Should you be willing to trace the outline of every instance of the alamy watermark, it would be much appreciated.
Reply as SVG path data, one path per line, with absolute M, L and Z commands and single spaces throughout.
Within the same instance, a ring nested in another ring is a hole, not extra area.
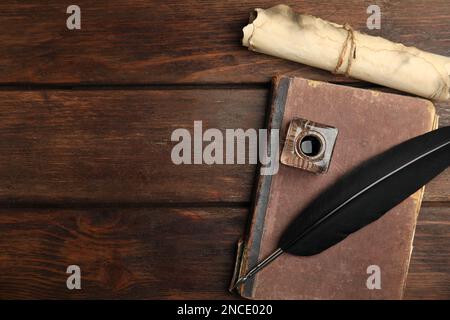
M 371 15 L 367 18 L 366 25 L 369 30 L 380 29 L 381 29 L 381 10 L 379 6 L 377 5 L 369 5 L 366 10 L 367 14 Z
M 81 268 L 77 265 L 69 265 L 66 270 L 66 273 L 71 275 L 67 277 L 66 284 L 66 285 L 69 290 L 75 290 L 73 289 L 80 290 L 81 288 Z
M 229 129 L 221 130 L 214 128 L 209 128 L 203 132 L 203 125 L 202 121 L 194 121 L 194 127 L 193 134 L 188 130 L 184 128 L 179 128 L 173 131 L 171 135 L 171 141 L 178 142 L 173 148 L 171 154 L 171 159 L 173 163 L 177 165 L 186 164 L 204 164 L 211 165 L 215 164 L 219 165 L 228 164 L 257 164 L 258 159 L 261 165 L 261 175 L 273 175 L 277 173 L 279 168 L 279 129 L 272 129 L 269 134 L 268 129 L 261 129 L 257 130 L 252 128 L 246 130 L 240 129 Z
M 377 265 L 371 265 L 367 267 L 367 274 L 371 275 L 367 278 L 366 285 L 366 286 L 369 290 L 373 290 L 375 289 L 380 290 L 381 288 L 381 268 Z
M 77 5 L 71 5 L 67 7 L 66 12 L 66 13 L 71 15 L 66 19 L 66 27 L 70 30 L 80 30 L 81 28 L 81 10 L 79 6 Z

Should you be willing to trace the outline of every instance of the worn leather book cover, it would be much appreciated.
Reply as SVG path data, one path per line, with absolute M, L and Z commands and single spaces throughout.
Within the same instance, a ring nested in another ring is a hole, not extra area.
M 339 131 L 329 169 L 326 174 L 316 174 L 281 164 L 277 174 L 270 176 L 258 175 L 252 215 L 247 236 L 240 242 L 233 281 L 242 275 L 277 248 L 277 243 L 283 231 L 292 219 L 323 190 L 355 166 L 399 143 L 432 130 L 438 125 L 434 105 L 428 100 L 407 96 L 289 77 L 278 77 L 273 80 L 272 99 L 267 127 L 280 130 L 280 151 L 290 121 L 297 117 L 336 127 Z M 339 243 L 317 255 L 302 257 L 284 254 L 237 289 L 240 295 L 250 299 L 402 299 L 412 248 L 414 232 L 424 190 L 422 188 L 376 221 L 351 235 Z

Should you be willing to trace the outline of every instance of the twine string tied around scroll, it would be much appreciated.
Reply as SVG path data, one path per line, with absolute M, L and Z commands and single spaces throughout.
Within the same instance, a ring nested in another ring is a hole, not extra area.
M 342 28 L 347 31 L 347 36 L 345 40 L 334 71 L 335 74 L 343 74 L 348 77 L 349 76 L 353 60 L 356 59 L 356 47 L 355 36 L 353 28 L 347 23 L 345 23 Z M 344 72 L 338 72 L 343 63 L 349 45 L 350 43 L 350 49 L 347 60 L 347 64 L 346 68 Z

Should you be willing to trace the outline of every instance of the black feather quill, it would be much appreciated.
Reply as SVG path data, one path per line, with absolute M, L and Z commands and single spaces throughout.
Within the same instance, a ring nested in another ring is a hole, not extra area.
M 234 287 L 238 286 L 244 282 L 285 252 L 300 256 L 308 256 L 317 254 L 343 240 L 349 235 L 376 220 L 423 186 L 450 165 L 450 127 L 445 127 L 416 137 L 394 147 L 362 164 L 343 177 L 314 200 L 295 218 L 283 233 L 278 244 L 279 248 L 249 271 L 246 275 L 238 280 Z

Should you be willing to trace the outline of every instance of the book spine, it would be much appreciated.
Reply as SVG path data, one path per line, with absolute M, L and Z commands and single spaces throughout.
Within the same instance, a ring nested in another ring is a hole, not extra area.
M 234 286 L 234 281 L 247 272 L 252 266 L 256 265 L 259 259 L 260 247 L 264 226 L 266 212 L 269 200 L 272 177 L 271 175 L 262 175 L 258 174 L 257 183 L 253 206 L 251 219 L 248 230 L 246 239 L 238 250 L 238 254 L 232 284 Z M 275 129 L 280 130 L 282 124 L 287 96 L 290 85 L 292 79 L 288 77 L 276 77 L 273 79 L 272 94 L 272 102 L 270 108 L 267 128 L 271 130 Z M 238 293 L 243 297 L 251 299 L 253 296 L 253 290 L 256 278 L 250 279 L 238 289 Z

